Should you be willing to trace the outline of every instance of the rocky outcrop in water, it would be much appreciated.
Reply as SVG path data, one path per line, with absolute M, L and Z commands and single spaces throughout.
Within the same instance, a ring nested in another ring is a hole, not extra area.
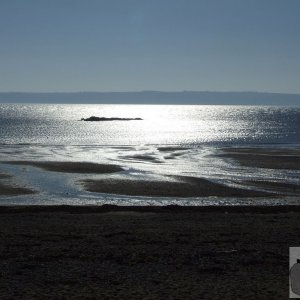
M 88 118 L 82 118 L 81 121 L 123 121 L 140 120 L 144 120 L 141 118 L 121 118 L 113 117 L 111 118 L 101 117 L 92 116 Z

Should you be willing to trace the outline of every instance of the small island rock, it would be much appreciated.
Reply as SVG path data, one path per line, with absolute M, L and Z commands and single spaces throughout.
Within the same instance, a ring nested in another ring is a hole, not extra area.
M 139 120 L 144 120 L 141 118 L 121 118 L 113 117 L 111 118 L 101 117 L 92 116 L 88 118 L 81 118 L 81 121 L 122 121 Z

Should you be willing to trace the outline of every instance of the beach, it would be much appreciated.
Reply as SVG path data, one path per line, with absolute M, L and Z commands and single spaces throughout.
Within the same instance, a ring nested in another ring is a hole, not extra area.
M 163 197 L 225 196 L 252 199 L 252 205 L 233 205 L 183 206 L 177 205 L 155 206 L 148 205 L 140 206 L 132 205 L 128 206 L 106 205 L 93 206 L 59 205 L 16 205 L 0 206 L 0 278 L 0 299 L 229 299 L 282 299 L 288 297 L 288 279 L 289 247 L 299 245 L 299 229 L 300 205 L 284 205 L 285 194 L 299 195 L 299 182 L 293 185 L 266 181 L 248 180 L 246 189 L 226 186 L 206 179 L 172 175 L 171 181 L 150 181 L 109 178 L 97 179 L 88 179 L 78 182 L 83 188 L 96 195 L 103 192 L 130 196 Z M 219 156 L 253 167 L 258 166 L 272 170 L 288 168 L 293 160 L 294 170 L 299 170 L 299 149 L 283 149 L 273 152 L 268 149 L 250 148 L 229 148 L 220 150 Z M 68 173 L 110 176 L 124 170 L 121 166 L 104 164 L 67 162 L 8 161 L 4 164 L 25 167 L 32 166 L 50 174 Z M 1 182 L 20 195 L 35 191 L 25 187 L 15 186 L 10 175 L 2 172 Z M 274 197 L 273 193 L 254 189 L 258 187 L 277 192 L 281 205 L 254 205 L 256 199 Z M 1 189 L 1 195 L 7 194 L 6 189 Z M 265 166 L 260 165 L 266 156 Z M 163 151 L 175 151 L 164 147 Z M 250 151 L 252 156 L 248 159 Z
M 300 211 L 299 207 L 183 207 L 127 207 L 107 206 L 97 207 L 53 206 L 21 207 L 0 207 L 0 232 L 1 238 L 0 255 L 1 273 L 0 295 L 1 299 L 241 299 L 286 299 L 288 294 L 288 260 L 289 246 L 299 245 L 299 223 Z

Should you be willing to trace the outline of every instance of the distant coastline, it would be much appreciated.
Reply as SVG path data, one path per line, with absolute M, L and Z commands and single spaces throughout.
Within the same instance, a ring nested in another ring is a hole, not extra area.
M 277 93 L 261 92 L 221 92 L 199 91 L 166 92 L 158 91 L 141 91 L 139 92 L 43 92 L 36 93 L 30 92 L 0 92 L 0 103 L 33 103 L 78 104 L 82 103 L 87 104 L 163 104 L 186 105 L 274 105 L 279 105 L 300 106 L 300 94 Z

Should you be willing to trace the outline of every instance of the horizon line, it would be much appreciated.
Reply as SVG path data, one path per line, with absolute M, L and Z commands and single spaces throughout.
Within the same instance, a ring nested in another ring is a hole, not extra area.
M 187 93 L 252 93 L 273 94 L 281 94 L 296 95 L 300 95 L 300 91 L 298 92 L 282 92 L 262 91 L 244 90 L 240 91 L 236 90 L 223 91 L 209 90 L 179 90 L 175 91 L 159 90 L 141 90 L 119 91 L 96 91 L 88 90 L 86 91 L 0 91 L 0 94 L 11 94 L 15 93 L 20 94 L 53 94 L 57 93 L 64 94 L 69 94 L 76 93 L 74 94 L 87 93 L 152 93 Z

